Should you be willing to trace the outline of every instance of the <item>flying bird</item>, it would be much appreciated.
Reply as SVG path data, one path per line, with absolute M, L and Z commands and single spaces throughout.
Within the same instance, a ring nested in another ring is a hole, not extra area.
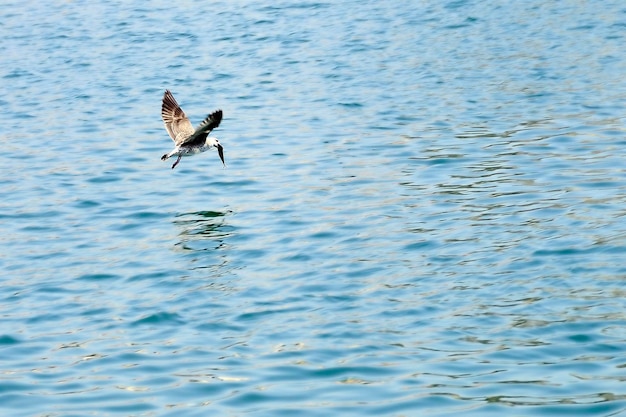
M 216 137 L 209 137 L 210 132 L 214 129 L 218 127 L 222 119 L 223 114 L 222 110 L 218 110 L 210 114 L 194 129 L 190 121 L 178 104 L 170 91 L 166 90 L 163 97 L 161 114 L 165 127 L 175 146 L 173 150 L 165 154 L 161 158 L 162 162 L 173 156 L 178 156 L 177 160 L 172 166 L 172 170 L 177 166 L 183 156 L 190 156 L 207 151 L 212 148 L 216 147 L 220 158 L 225 167 L 223 147 Z

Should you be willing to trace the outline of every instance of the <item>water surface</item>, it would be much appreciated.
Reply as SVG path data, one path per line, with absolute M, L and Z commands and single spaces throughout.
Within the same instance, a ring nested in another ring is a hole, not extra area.
M 406 3 L 356 2 L 335 3 L 282 1 L 268 6 L 241 1 L 206 3 L 89 4 L 75 1 L 37 5 L 9 3 L 0 12 L 1 130 L 5 164 L 0 172 L 0 265 L 2 269 L 0 305 L 0 411 L 11 416 L 389 415 L 469 416 L 626 415 L 624 290 L 626 243 L 625 61 L 623 53 L 626 8 L 618 1 L 547 4 L 537 1 L 502 4 L 468 1 Z M 160 121 L 160 101 L 165 88 L 170 88 L 194 124 L 219 107 L 226 117 L 214 133 L 225 146 L 226 169 L 215 152 L 184 159 L 174 171 L 159 158 L 173 146 Z

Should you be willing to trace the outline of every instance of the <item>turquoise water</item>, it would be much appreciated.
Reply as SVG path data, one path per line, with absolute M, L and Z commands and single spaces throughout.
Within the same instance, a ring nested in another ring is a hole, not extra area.
M 573 2 L 299 2 L 285 0 L 266 6 L 252 2 L 104 3 L 59 0 L 36 5 L 17 1 L 0 8 L 0 51 L 2 168 L 0 172 L 0 284 L 0 415 L 13 416 L 308 416 L 352 415 L 393 416 L 626 416 L 626 118 L 626 8 L 621 1 Z M 184 159 L 174 171 L 159 158 L 173 146 L 160 120 L 160 101 L 165 88 L 170 88 L 194 124 L 219 107 L 225 118 L 214 133 L 225 146 L 226 169 L 215 152 Z

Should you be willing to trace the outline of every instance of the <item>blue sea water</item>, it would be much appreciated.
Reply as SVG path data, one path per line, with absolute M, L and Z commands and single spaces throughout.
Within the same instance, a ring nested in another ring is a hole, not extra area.
M 621 1 L 507 2 L 457 1 L 383 2 L 216 1 L 88 2 L 74 0 L 37 3 L 12 1 L 0 7 L 0 134 L 4 160 L 0 175 L 0 416 L 361 416 L 626 416 L 626 58 L 626 7 Z M 176 169 L 159 157 L 173 147 L 160 119 L 160 99 L 170 88 L 194 124 L 219 107 L 225 118 L 214 134 L 225 145 L 226 169 L 214 151 L 183 160 Z

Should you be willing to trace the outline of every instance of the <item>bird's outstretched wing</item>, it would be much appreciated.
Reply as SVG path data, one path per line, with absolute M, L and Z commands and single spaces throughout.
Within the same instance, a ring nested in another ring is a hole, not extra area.
M 223 114 L 222 110 L 217 110 L 206 117 L 189 137 L 179 145 L 186 145 L 190 146 L 203 145 L 207 137 L 212 130 L 218 127 L 222 119 Z
M 191 123 L 183 111 L 178 104 L 170 91 L 166 90 L 163 97 L 161 115 L 168 133 L 177 147 L 194 133 L 194 129 Z

